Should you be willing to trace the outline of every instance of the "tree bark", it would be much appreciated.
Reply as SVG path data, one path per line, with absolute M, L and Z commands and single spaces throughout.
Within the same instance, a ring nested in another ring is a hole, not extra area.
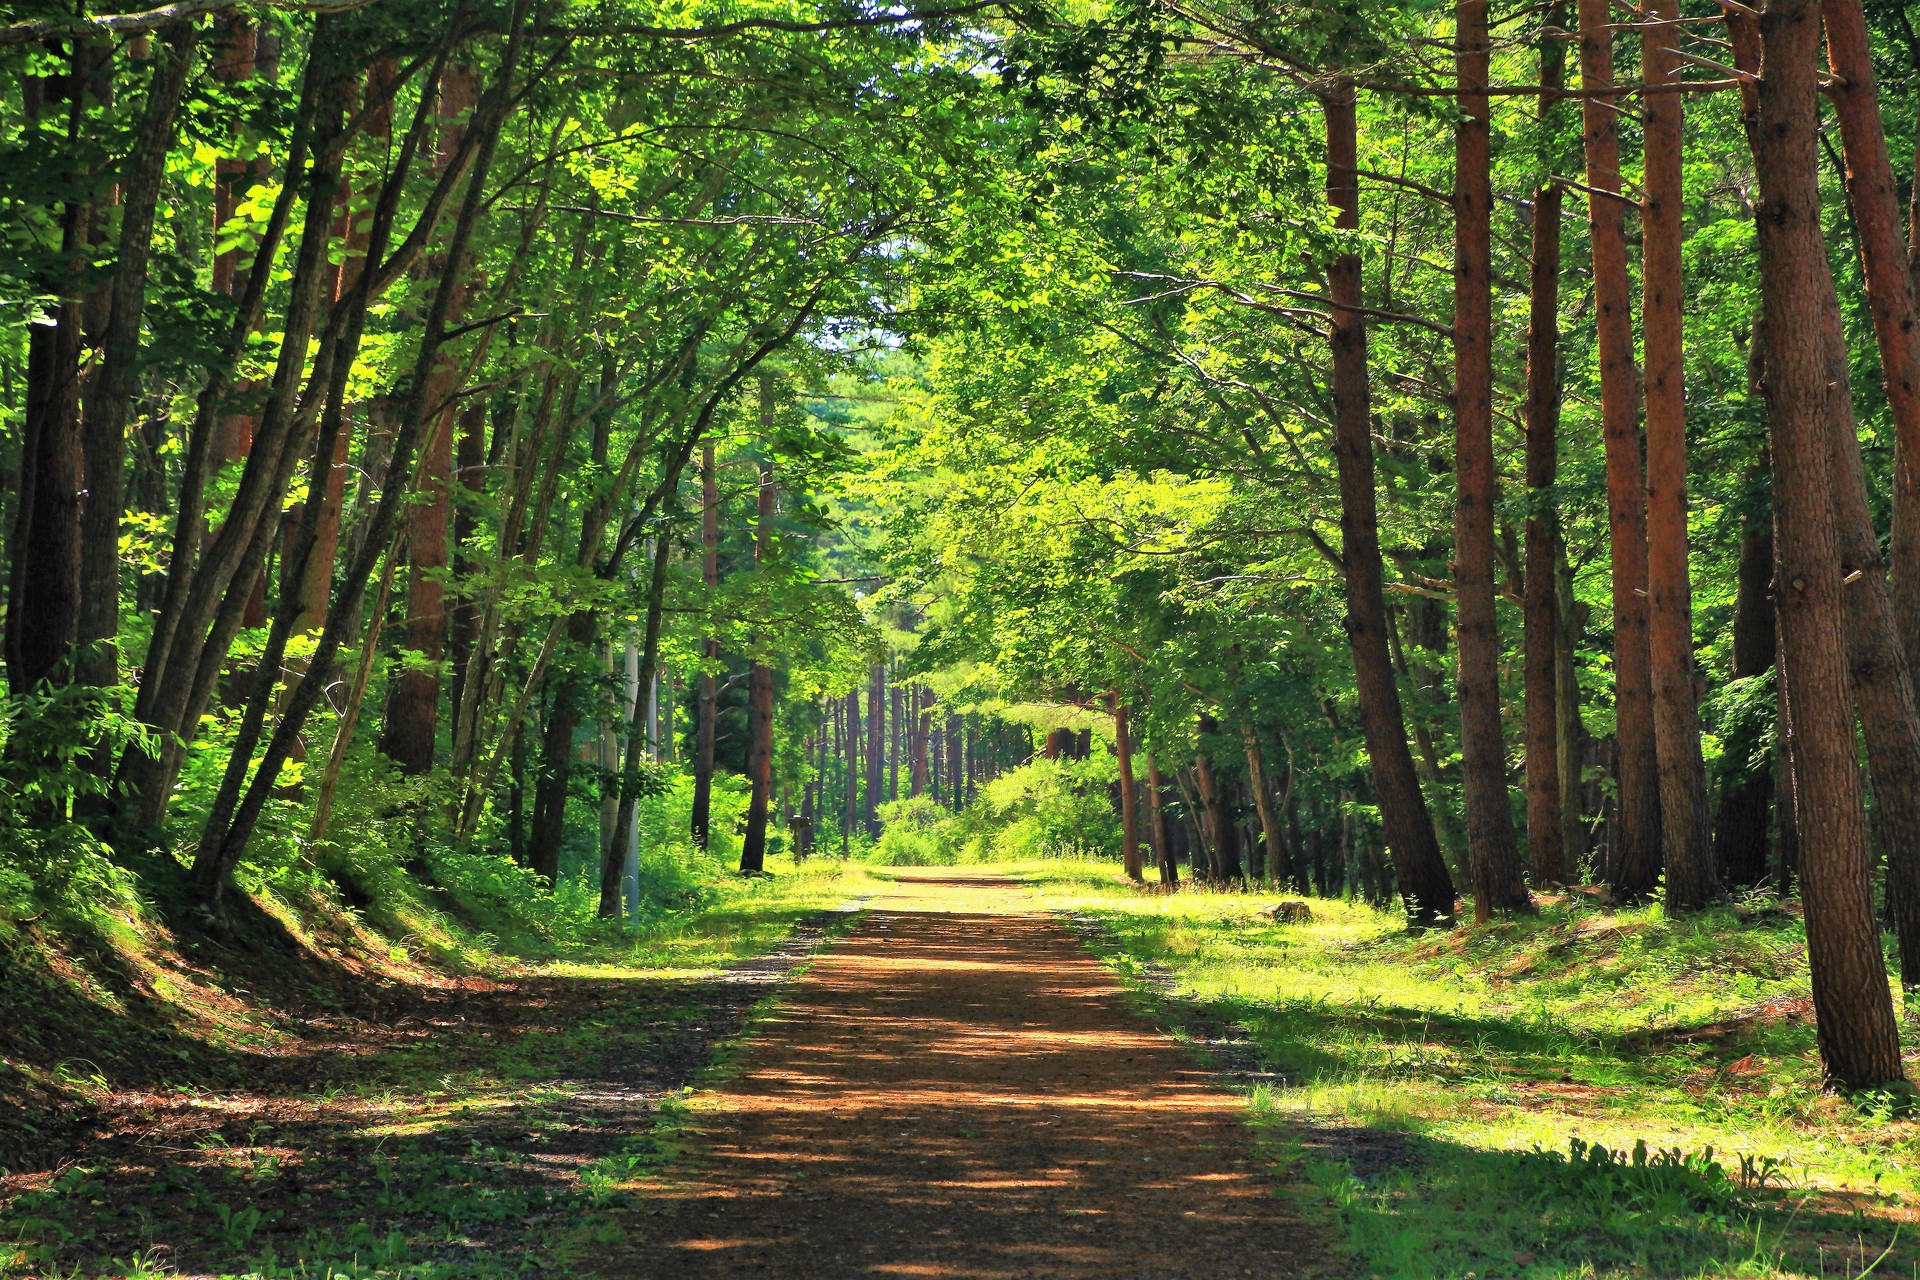
M 886 686 L 886 667 L 883 663 L 872 666 L 868 692 L 865 802 L 864 819 L 869 836 L 878 840 L 881 826 L 878 810 L 882 800 L 884 780 L 884 734 Z
M 156 212 L 184 95 L 201 36 L 195 24 L 179 24 L 169 31 L 148 86 L 147 99 L 120 186 L 120 229 L 106 325 L 101 337 L 98 369 L 91 377 L 81 430 L 85 477 L 79 558 L 79 608 L 76 620 L 79 659 L 75 674 L 81 683 L 103 688 L 118 683 L 120 537 L 125 495 L 127 418 L 138 384 L 141 330 Z
M 1285 854 L 1278 823 L 1273 812 L 1257 736 L 1250 727 L 1243 730 L 1250 791 L 1256 808 L 1265 854 L 1261 875 L 1256 878 L 1264 881 L 1270 876 L 1277 880 L 1284 874 Z
M 691 813 L 691 831 L 694 842 L 705 850 L 710 835 L 712 778 L 714 769 L 718 686 L 716 671 L 721 656 L 718 640 L 712 635 L 713 623 L 709 621 L 707 637 L 702 642 L 703 665 L 698 690 L 695 764 Z M 716 607 L 718 582 L 718 492 L 715 449 L 710 442 L 702 446 L 701 488 L 702 514 L 701 525 L 702 571 L 709 608 Z
M 1773 602 L 1769 594 L 1774 568 L 1771 502 L 1764 508 L 1744 514 L 1738 557 L 1730 676 L 1736 680 L 1761 676 L 1773 667 L 1776 642 Z M 1722 876 L 1729 887 L 1751 889 L 1767 880 L 1769 872 L 1768 828 L 1775 793 L 1771 758 L 1742 765 L 1740 773 L 1723 782 L 1715 825 L 1715 857 Z M 1770 470 L 1763 447 L 1761 460 L 1749 474 L 1750 488 L 1770 487 Z M 1728 741 L 1728 750 L 1752 753 L 1758 745 L 1742 737 Z
M 1560 628 L 1557 589 L 1560 529 L 1551 489 L 1557 479 L 1557 438 L 1560 410 L 1558 289 L 1563 196 L 1559 185 L 1543 182 L 1534 194 L 1527 374 L 1525 479 L 1530 492 L 1525 534 L 1523 673 L 1525 712 L 1525 775 L 1530 873 L 1535 889 L 1562 883 L 1567 879 L 1564 824 L 1560 797 L 1558 678 Z
M 1759 258 L 1768 352 L 1766 380 L 1774 468 L 1777 574 L 1784 679 L 1793 717 L 1793 758 L 1801 843 L 1801 879 L 1819 1046 L 1828 1076 L 1848 1088 L 1901 1080 L 1898 1036 L 1872 903 L 1862 799 L 1849 703 L 1840 541 L 1836 525 L 1831 418 L 1835 408 L 1828 337 L 1830 316 L 1837 306 L 1820 219 L 1817 66 L 1820 14 L 1815 0 L 1769 0 L 1763 21 L 1763 75 L 1759 89 Z
M 1655 738 L 1665 878 L 1665 905 L 1669 911 L 1699 910 L 1722 894 L 1713 861 L 1693 651 L 1691 586 L 1688 560 L 1686 407 L 1684 398 L 1682 95 L 1671 92 L 1644 93 L 1643 320 L 1645 381 L 1649 650 L 1652 665 Z M 1678 0 L 1648 0 L 1641 61 L 1647 85 L 1662 85 L 1676 78 Z
M 1455 187 L 1454 401 L 1456 452 L 1455 580 L 1462 765 L 1476 920 L 1531 908 L 1519 857 L 1508 793 L 1498 674 L 1499 642 L 1495 599 L 1493 522 L 1496 482 L 1492 437 L 1490 104 L 1486 94 L 1490 58 L 1486 0 L 1458 0 L 1456 58 L 1461 119 L 1456 128 Z
M 1341 495 L 1342 560 L 1346 599 L 1345 628 L 1354 665 L 1362 726 L 1387 841 L 1410 921 L 1424 928 L 1452 918 L 1456 890 L 1440 848 L 1408 745 L 1404 713 L 1390 653 L 1377 515 L 1366 328 L 1362 312 L 1362 262 L 1357 252 L 1337 253 L 1329 269 L 1336 461 Z M 1358 230 L 1357 107 L 1352 84 L 1342 83 L 1322 97 L 1326 120 L 1328 197 L 1340 230 Z
M 1176 858 L 1163 801 L 1165 783 L 1156 759 L 1148 757 L 1148 805 L 1151 829 L 1151 837 L 1156 859 L 1156 865 L 1161 885 L 1169 889 L 1177 887 L 1179 877 Z
M 1615 87 L 1611 45 L 1612 17 L 1608 0 L 1578 0 L 1582 86 L 1591 95 L 1582 99 L 1587 187 L 1608 194 L 1588 196 L 1602 404 L 1602 424 L 1608 491 L 1616 693 L 1618 811 L 1608 863 L 1614 894 L 1631 902 L 1652 893 L 1660 873 L 1660 808 L 1649 636 L 1645 489 L 1638 434 L 1636 378 L 1624 212 L 1620 188 L 1617 96 L 1604 92 Z
M 1849 198 L 1857 230 L 1867 297 L 1884 374 L 1884 388 L 1896 432 L 1892 492 L 1891 599 L 1899 641 L 1905 654 L 1920 652 L 1920 318 L 1916 314 L 1913 279 L 1909 272 L 1898 190 L 1885 139 L 1867 24 L 1860 0 L 1825 0 L 1822 4 L 1832 76 L 1827 92 L 1840 128 Z
M 772 785 L 773 731 L 773 672 L 764 657 L 754 662 L 750 677 L 748 774 L 750 799 L 740 865 L 742 874 L 757 874 L 764 870 L 768 818 Z M 763 461 L 760 467 L 754 559 L 761 565 L 770 558 L 775 509 L 776 490 L 770 461 Z M 762 378 L 762 427 L 771 426 L 770 380 Z
M 1129 728 L 1129 708 L 1119 700 L 1118 692 L 1109 692 L 1108 701 L 1115 723 L 1115 748 L 1117 759 L 1121 806 L 1123 851 L 1123 868 L 1129 879 L 1136 882 L 1143 880 L 1143 861 L 1139 836 L 1138 805 L 1133 763 L 1133 751 Z

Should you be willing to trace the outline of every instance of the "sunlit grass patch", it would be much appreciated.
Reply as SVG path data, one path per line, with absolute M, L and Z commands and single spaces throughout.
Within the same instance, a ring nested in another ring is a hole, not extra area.
M 1192 891 L 1169 894 L 1129 885 L 1112 863 L 1034 863 L 1015 872 L 1046 908 L 1098 923 L 1098 948 L 1176 1019 L 1185 1011 L 1244 1027 L 1279 1082 L 1253 1090 L 1253 1116 L 1282 1134 L 1334 1127 L 1407 1136 L 1407 1162 L 1359 1180 L 1337 1153 L 1310 1159 L 1371 1274 L 1415 1276 L 1794 1276 L 1859 1274 L 1888 1243 L 1920 1192 L 1920 1142 L 1894 1099 L 1843 1099 L 1823 1091 L 1814 1039 L 1802 925 L 1792 912 L 1760 903 L 1671 920 L 1658 907 L 1614 912 L 1578 896 L 1546 902 L 1538 917 L 1474 928 L 1413 934 L 1399 917 L 1356 902 L 1310 899 L 1311 921 L 1282 924 L 1260 914 L 1278 894 Z M 1629 1158 L 1638 1144 L 1760 1183 L 1707 1212 L 1614 1191 L 1582 1207 L 1543 1194 L 1545 1173 L 1579 1141 Z M 1916 1266 L 1904 1238 L 1874 1274 L 1911 1274 Z

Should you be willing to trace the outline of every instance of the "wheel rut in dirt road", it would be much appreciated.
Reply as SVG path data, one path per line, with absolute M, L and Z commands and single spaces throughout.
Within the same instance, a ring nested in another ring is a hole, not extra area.
M 782 1009 L 747 1044 L 737 1074 L 702 1100 L 690 1153 L 641 1199 L 628 1221 L 628 1241 L 596 1261 L 599 1275 L 627 1277 L 1048 1277 L 1286 1277 L 1329 1274 L 1321 1231 L 1300 1221 L 1252 1150 L 1240 1103 L 1181 1047 L 1130 1009 L 1120 985 L 1063 929 L 1025 904 L 1006 879 L 941 869 L 902 873 L 855 927 L 790 987 Z

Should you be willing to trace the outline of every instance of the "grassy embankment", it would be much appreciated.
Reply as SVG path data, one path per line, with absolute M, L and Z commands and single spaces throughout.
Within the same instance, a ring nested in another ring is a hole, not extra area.
M 744 882 L 715 865 L 687 868 L 699 888 L 623 937 L 605 929 L 506 948 L 423 899 L 387 902 L 362 916 L 321 900 L 256 899 L 224 938 L 168 931 L 159 911 L 75 912 L 12 926 L 0 949 L 7 998 L 0 1054 L 0 1277 L 201 1275 L 308 1279 L 487 1277 L 561 1266 L 609 1226 L 618 1183 L 669 1154 L 679 1102 L 766 995 L 766 986 L 718 981 L 726 965 L 775 949 L 802 921 L 859 893 L 860 869 L 823 861 Z
M 1012 867 L 1042 904 L 1091 924 L 1096 945 L 1162 1015 L 1208 1039 L 1221 1024 L 1243 1028 L 1271 1081 L 1252 1085 L 1253 1115 L 1286 1161 L 1302 1161 L 1346 1232 L 1360 1274 L 1393 1278 L 1920 1276 L 1914 1209 L 1920 1204 L 1920 1130 L 1893 1096 L 1840 1099 L 1820 1087 L 1801 921 L 1771 905 L 1669 921 L 1657 908 L 1616 913 L 1580 900 L 1551 904 L 1535 919 L 1420 936 L 1364 904 L 1311 900 L 1312 922 L 1281 925 L 1259 914 L 1278 894 L 1145 893 L 1128 886 L 1112 864 L 1059 862 Z M 1920 1024 L 1907 1017 L 1906 1043 L 1920 1042 Z

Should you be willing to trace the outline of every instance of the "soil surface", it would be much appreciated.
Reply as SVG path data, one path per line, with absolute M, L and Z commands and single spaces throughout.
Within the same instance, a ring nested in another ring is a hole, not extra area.
M 731 1077 L 698 1103 L 690 1151 L 631 1209 L 626 1236 L 594 1269 L 605 1277 L 1132 1277 L 1331 1276 L 1322 1231 L 1302 1221 L 1253 1150 L 1241 1103 L 1189 1051 L 1142 1020 L 1116 982 L 1063 927 L 1024 904 L 1013 884 L 990 874 L 943 869 L 903 870 L 859 924 L 789 987 L 779 1011 L 756 1030 Z

